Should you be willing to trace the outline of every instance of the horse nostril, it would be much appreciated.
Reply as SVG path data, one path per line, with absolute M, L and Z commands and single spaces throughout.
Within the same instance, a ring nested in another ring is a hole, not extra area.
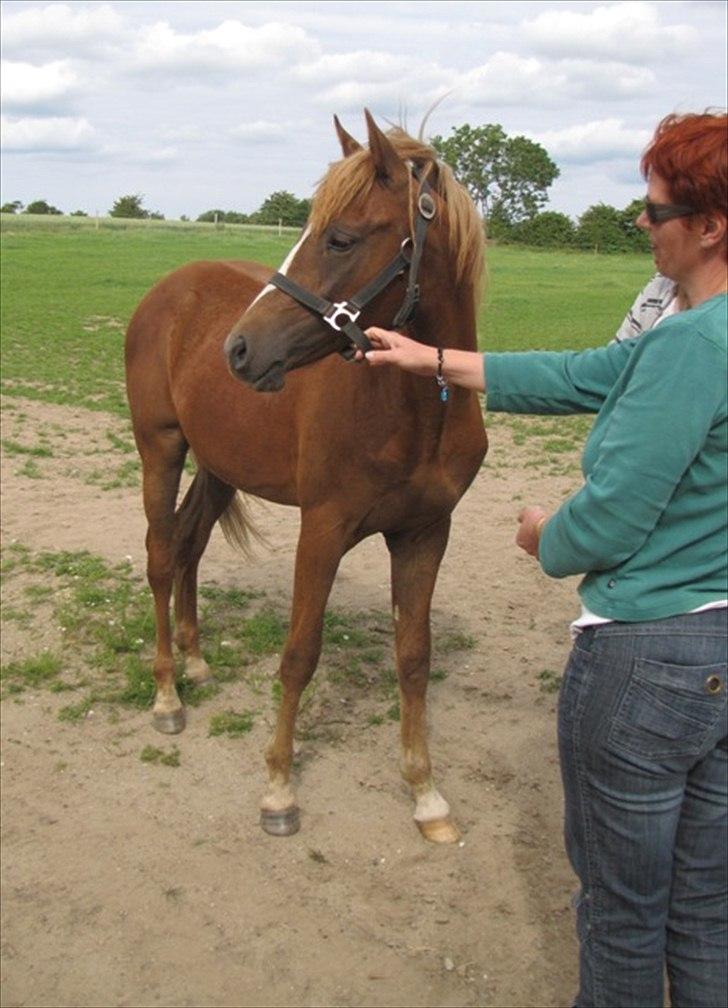
M 244 338 L 239 337 L 230 347 L 228 351 L 228 358 L 230 366 L 234 371 L 238 372 L 242 370 L 245 364 L 247 353 L 247 346 Z

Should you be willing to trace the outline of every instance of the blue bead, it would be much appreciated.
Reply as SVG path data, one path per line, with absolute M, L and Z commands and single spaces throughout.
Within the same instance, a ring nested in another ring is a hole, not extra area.
M 440 397 L 442 402 L 447 402 L 448 400 L 448 389 L 446 388 L 442 388 L 440 392 Z

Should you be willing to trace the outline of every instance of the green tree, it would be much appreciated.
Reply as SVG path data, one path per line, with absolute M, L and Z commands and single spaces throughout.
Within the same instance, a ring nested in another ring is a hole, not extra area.
M 27 214 L 50 215 L 61 215 L 62 211 L 50 204 L 44 200 L 35 200 L 28 204 L 23 212 Z
M 538 247 L 566 247 L 574 244 L 576 230 L 573 221 L 565 214 L 553 211 L 544 211 L 527 220 L 522 221 L 513 228 L 512 239 L 517 242 Z
M 225 211 L 218 209 L 214 209 L 201 213 L 196 219 L 197 222 L 208 222 L 223 221 L 225 217 Z
M 199 222 L 211 222 L 241 224 L 248 223 L 250 219 L 249 215 L 241 212 L 233 211 L 224 211 L 220 209 L 212 209 L 201 214 L 195 219 Z
M 23 205 L 21 201 L 17 200 L 3 204 L 0 208 L 0 213 L 6 213 L 15 214 L 21 211 Z
M 618 252 L 630 250 L 629 240 L 624 228 L 621 213 L 611 205 L 600 203 L 590 207 L 580 216 L 576 233 L 576 243 L 579 247 L 597 252 Z
M 503 225 L 507 228 L 536 215 L 547 200 L 546 191 L 561 172 L 541 145 L 522 136 L 509 137 L 498 123 L 474 128 L 465 124 L 454 129 L 449 137 L 436 136 L 430 142 L 468 190 L 491 228 Z
M 126 195 L 118 198 L 109 212 L 109 216 L 117 218 L 130 218 L 145 219 L 149 217 L 149 211 L 143 208 L 142 204 L 144 197 L 140 194 Z
M 644 200 L 640 198 L 634 200 L 620 212 L 620 224 L 627 238 L 630 248 L 639 251 L 650 252 L 650 240 L 648 234 L 636 225 L 636 219 L 644 209 Z
M 310 199 L 299 199 L 289 192 L 285 191 L 278 191 L 271 194 L 251 217 L 251 221 L 259 224 L 276 225 L 280 222 L 286 226 L 303 226 L 307 221 L 310 211 Z

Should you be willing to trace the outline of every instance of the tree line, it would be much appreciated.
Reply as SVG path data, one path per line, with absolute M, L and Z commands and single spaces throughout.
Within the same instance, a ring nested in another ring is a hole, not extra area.
M 621 210 L 601 202 L 590 207 L 574 221 L 566 214 L 545 209 L 548 201 L 547 190 L 561 173 L 543 146 L 523 136 L 508 136 L 499 123 L 475 127 L 465 124 L 452 130 L 448 137 L 436 136 L 431 141 L 440 158 L 450 166 L 458 179 L 465 185 L 485 220 L 490 239 L 502 243 L 515 243 L 545 248 L 576 248 L 604 252 L 649 251 L 649 238 L 634 224 L 643 202 L 636 199 Z M 303 227 L 309 217 L 310 199 L 300 199 L 286 191 L 275 191 L 255 211 L 249 214 L 233 210 L 211 209 L 197 216 L 196 221 L 204 222 Z M 142 194 L 120 196 L 109 211 L 111 218 L 165 219 L 161 213 L 149 211 L 144 207 Z M 0 206 L 0 213 L 58 214 L 63 213 L 43 200 L 36 200 L 25 207 L 18 201 Z M 87 216 L 83 210 L 76 210 L 72 216 Z M 191 219 L 182 214 L 181 221 Z
M 278 191 L 271 194 L 257 211 L 249 214 L 231 210 L 211 209 L 197 216 L 196 221 L 203 222 L 270 225 L 275 226 L 279 225 L 301 227 L 306 223 L 310 212 L 311 200 L 298 198 L 286 191 Z M 164 215 L 157 211 L 148 211 L 143 204 L 144 196 L 140 194 L 128 194 L 118 198 L 108 212 L 108 216 L 115 218 L 165 220 Z M 17 200 L 0 206 L 0 213 L 9 214 L 62 215 L 63 211 L 43 200 L 35 200 L 25 206 Z M 75 210 L 69 216 L 89 216 L 84 210 Z M 189 217 L 182 215 L 181 220 L 188 221 Z

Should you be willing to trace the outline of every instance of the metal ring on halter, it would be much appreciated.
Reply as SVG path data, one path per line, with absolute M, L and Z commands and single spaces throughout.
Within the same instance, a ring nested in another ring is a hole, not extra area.
M 428 193 L 420 193 L 418 200 L 418 207 L 420 215 L 427 221 L 431 220 L 434 218 L 436 211 L 436 207 L 433 197 Z
M 401 241 L 400 249 L 400 253 L 408 265 L 411 264 L 414 245 L 412 237 L 408 236 Z

